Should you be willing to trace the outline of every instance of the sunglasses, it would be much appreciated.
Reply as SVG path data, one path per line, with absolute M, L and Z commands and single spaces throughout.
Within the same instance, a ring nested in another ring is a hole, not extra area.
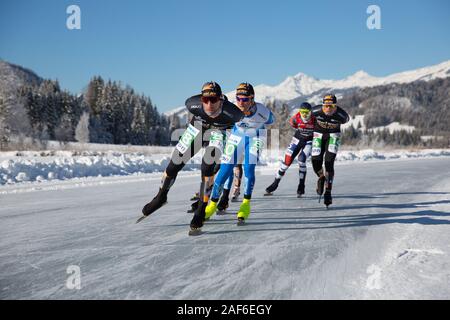
M 219 101 L 219 97 L 201 97 L 201 101 L 206 104 L 209 102 L 211 102 L 213 104 L 217 103 Z
M 310 114 L 312 112 L 310 110 L 300 109 L 299 113 L 300 112 L 302 115 L 306 115 L 305 116 Z
M 250 98 L 240 98 L 237 96 L 236 95 L 236 100 L 239 102 L 248 102 L 252 99 Z

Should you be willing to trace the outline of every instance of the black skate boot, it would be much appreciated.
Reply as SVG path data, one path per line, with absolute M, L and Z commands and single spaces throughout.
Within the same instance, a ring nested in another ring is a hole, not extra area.
M 271 185 L 266 188 L 266 192 L 265 196 L 272 195 L 274 191 L 278 188 L 279 183 L 281 179 L 275 178 L 275 179 Z
M 305 195 L 305 185 L 303 180 L 301 180 L 298 186 L 297 191 L 297 197 L 300 198 L 304 193 Z
M 332 201 L 331 190 L 329 190 L 327 189 L 324 194 L 324 203 L 326 206 L 328 210 L 328 206 L 332 204 Z
M 322 195 L 324 191 L 324 187 L 325 181 L 326 179 L 324 175 L 320 176 L 317 182 L 317 186 L 316 191 L 318 195 Z
M 160 208 L 165 204 L 167 203 L 167 195 L 168 191 L 163 191 L 160 187 L 158 194 L 153 198 L 151 202 L 148 203 L 143 207 L 142 212 L 144 216 L 147 216 L 151 214 Z
M 138 223 L 144 219 L 157 210 L 167 203 L 167 195 L 171 187 L 175 181 L 176 177 L 168 177 L 165 173 L 162 179 L 162 183 L 157 195 L 153 198 L 151 202 L 147 203 L 143 208 L 142 210 L 143 216 L 142 216 L 135 222 Z
M 332 203 L 332 199 L 331 192 L 333 184 L 333 174 L 326 172 L 325 175 L 326 178 L 324 199 L 324 203 L 328 210 L 329 205 L 333 204 Z
M 230 190 L 224 189 L 221 197 L 219 203 L 218 201 L 217 210 L 218 210 L 217 214 L 221 214 L 228 208 L 229 204 L 229 196 Z
M 190 230 L 188 234 L 192 236 L 200 235 L 202 232 L 201 227 L 202 229 L 205 219 L 205 209 L 207 205 L 207 203 L 205 203 L 201 202 L 195 212 L 190 224 Z
M 198 199 L 191 204 L 191 208 L 187 210 L 187 213 L 193 213 L 197 210 L 200 200 Z

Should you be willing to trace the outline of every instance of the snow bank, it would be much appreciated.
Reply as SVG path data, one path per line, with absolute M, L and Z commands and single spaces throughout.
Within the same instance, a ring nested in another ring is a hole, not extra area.
M 386 129 L 389 130 L 389 133 L 392 134 L 396 131 L 400 131 L 403 130 L 409 132 L 407 133 L 412 133 L 415 129 L 415 127 L 413 126 L 406 125 L 402 125 L 398 122 L 393 122 L 386 126 L 377 127 L 369 129 L 370 131 L 377 132 L 382 131 Z
M 450 156 L 450 149 L 427 149 L 416 151 L 375 151 L 371 149 L 365 149 L 367 150 L 353 151 L 339 151 L 337 157 L 337 161 L 358 161 L 381 160 L 407 159 L 420 158 L 429 158 L 446 156 Z
M 136 153 L 132 153 L 108 152 L 104 153 L 90 152 L 82 152 L 80 155 L 78 152 L 60 151 L 47 153 L 43 152 L 0 152 L 0 185 L 11 184 L 30 181 L 65 180 L 73 178 L 92 177 L 120 176 L 141 173 L 163 172 L 170 159 L 170 153 L 163 154 L 147 155 Z M 200 163 L 198 156 L 185 166 L 185 170 L 197 169 Z
M 92 177 L 120 176 L 145 173 L 163 172 L 170 159 L 170 149 L 165 149 L 164 153 L 157 153 L 150 155 L 139 153 L 126 153 L 114 151 L 106 152 L 100 152 L 88 151 L 84 152 L 70 151 L 34 152 L 0 152 L 0 185 L 13 184 L 27 182 L 39 182 L 51 180 L 63 180 L 75 178 Z M 417 151 L 380 152 L 369 149 L 358 151 L 340 151 L 337 158 L 339 162 L 360 161 L 387 160 L 417 158 L 422 158 L 450 156 L 450 149 L 432 149 Z M 283 151 L 271 151 L 264 152 L 261 165 L 277 166 Z M 184 170 L 194 170 L 200 167 L 202 154 L 198 153 L 185 167 Z

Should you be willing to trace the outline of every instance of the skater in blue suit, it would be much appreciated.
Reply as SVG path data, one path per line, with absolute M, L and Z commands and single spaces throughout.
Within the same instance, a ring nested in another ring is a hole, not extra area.
M 252 85 L 248 83 L 241 83 L 237 88 L 236 95 L 237 105 L 243 112 L 245 116 L 241 121 L 235 124 L 227 140 L 225 148 L 221 160 L 220 170 L 216 176 L 209 203 L 205 210 L 205 218 L 207 219 L 213 215 L 217 210 L 217 203 L 222 192 L 225 183 L 229 178 L 232 179 L 234 166 L 243 160 L 244 178 L 244 194 L 243 201 L 237 214 L 238 220 L 238 224 L 243 224 L 250 214 L 250 202 L 253 189 L 255 182 L 255 168 L 262 150 L 266 142 L 266 125 L 272 124 L 275 119 L 273 114 L 267 107 L 260 103 L 254 102 L 254 90 Z

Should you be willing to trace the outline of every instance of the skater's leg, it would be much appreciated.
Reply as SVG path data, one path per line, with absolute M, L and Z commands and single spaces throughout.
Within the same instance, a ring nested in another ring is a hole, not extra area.
M 314 172 L 315 172 L 318 177 L 320 177 L 324 175 L 323 168 L 323 153 L 320 153 L 322 154 L 316 156 L 312 156 L 311 160 Z
M 250 214 L 250 202 L 255 182 L 255 172 L 256 164 L 244 164 L 244 195 L 242 203 L 237 214 L 238 220 L 242 221 L 247 220 Z
M 236 163 L 237 159 L 239 159 L 242 152 L 243 138 L 242 141 L 237 144 L 232 154 L 228 157 L 223 157 L 221 160 L 222 162 L 220 166 L 220 169 L 216 176 L 213 187 L 211 195 L 211 201 L 207 206 L 205 210 L 205 217 L 208 218 L 212 216 L 216 212 L 219 198 L 222 193 L 224 185 L 228 178 L 233 175 L 233 169 Z
M 288 147 L 285 151 L 284 158 L 280 161 L 280 165 L 275 177 L 274 181 L 266 189 L 267 195 L 272 194 L 278 187 L 279 183 L 287 170 L 290 166 L 295 158 L 299 153 L 302 147 L 299 139 L 294 136 L 291 141 L 290 145 Z
M 324 204 L 328 207 L 332 202 L 332 198 L 331 193 L 332 187 L 334 180 L 335 171 L 334 170 L 334 164 L 337 154 L 340 143 L 340 133 L 331 133 L 327 145 L 327 150 L 325 156 L 325 176 L 326 180 L 325 187 Z
M 233 170 L 233 176 L 234 174 L 233 183 L 233 188 L 232 195 L 233 193 L 232 201 L 237 200 L 237 199 L 240 194 L 240 190 L 242 178 L 243 174 L 242 163 L 237 163 L 239 164 L 236 164 Z
M 214 182 L 214 186 L 211 195 L 211 200 L 216 202 L 218 201 L 223 189 L 225 184 L 228 180 L 232 180 L 233 174 L 233 169 L 234 165 L 232 164 L 221 164 L 220 170 L 217 174 Z
M 325 178 L 323 167 L 324 154 L 326 150 L 327 140 L 327 135 L 321 135 L 319 144 L 315 145 L 316 141 L 314 141 L 317 138 L 314 138 L 313 142 L 312 156 L 311 158 L 314 171 L 319 178 L 317 184 L 316 190 L 317 194 L 322 195 L 323 193 Z
M 280 163 L 280 167 L 276 175 L 276 179 L 281 179 L 285 174 L 285 173 L 290 166 L 301 150 L 303 146 L 300 140 L 295 137 L 293 137 L 289 146 L 286 150 L 285 153 L 283 160 Z
M 243 221 L 249 217 L 250 213 L 250 202 L 256 178 L 255 177 L 255 172 L 256 166 L 259 160 L 259 156 L 262 150 L 252 148 L 250 147 L 255 145 L 254 139 L 259 139 L 259 137 L 254 137 L 251 139 L 249 138 L 246 142 L 245 154 L 243 167 L 245 180 L 244 185 L 244 198 L 237 215 L 238 216 L 238 220 Z
M 213 177 L 207 177 L 202 174 L 202 180 L 200 188 L 200 198 L 198 206 L 190 223 L 191 229 L 201 228 L 205 219 L 205 209 L 208 202 L 209 195 L 213 184 Z
M 334 176 L 334 164 L 336 156 L 336 154 L 327 151 L 325 154 L 325 168 L 326 184 L 325 188 L 331 191 L 333 182 Z
M 220 199 L 217 205 L 217 209 L 220 211 L 224 211 L 227 207 L 228 208 L 229 201 L 229 197 L 233 181 L 233 173 L 231 173 L 229 177 L 227 179 L 224 185 L 222 193 L 220 197 Z
M 245 164 L 244 167 L 244 198 L 247 199 L 251 199 L 252 194 L 256 178 L 255 179 L 255 174 L 256 164 Z
M 199 204 L 190 224 L 191 229 L 201 228 L 205 219 L 205 210 L 209 200 L 213 186 L 214 182 L 214 176 L 216 165 L 219 160 L 222 151 L 218 148 L 208 146 L 205 151 L 205 155 L 207 154 L 212 155 L 212 162 L 207 160 L 211 158 L 209 158 L 204 156 L 202 160 L 201 170 L 202 176 L 202 180 L 200 188 L 199 197 Z
M 211 200 L 217 202 L 223 189 L 226 182 L 227 182 L 227 189 L 229 189 L 230 184 L 233 183 L 233 174 L 236 174 L 238 178 L 242 177 L 242 173 L 240 172 L 238 167 L 240 166 L 239 162 L 242 157 L 244 150 L 245 141 L 244 136 L 240 136 L 240 133 L 235 130 L 233 136 L 240 138 L 238 143 L 234 145 L 234 150 L 230 157 L 223 157 L 221 163 L 221 167 L 216 177 L 212 194 Z M 240 186 L 240 179 L 235 182 L 239 188 Z M 227 145 L 229 143 L 227 140 Z
M 299 195 L 303 195 L 305 192 L 305 185 L 307 170 L 306 162 L 311 153 L 311 141 L 305 144 L 300 153 L 298 158 L 299 166 L 299 183 L 297 191 L 298 196 Z
M 327 151 L 325 155 L 325 188 L 324 199 L 324 203 L 327 207 L 332 204 L 332 198 L 331 193 L 334 177 L 334 162 L 337 154 Z
M 233 170 L 230 176 L 229 176 L 224 184 L 224 190 L 226 190 L 230 191 L 232 187 L 233 183 L 234 177 L 233 173 L 234 169 Z
M 319 178 L 317 182 L 317 185 L 316 190 L 317 194 L 322 195 L 323 193 L 324 184 L 325 180 L 325 177 L 322 165 L 323 163 L 323 155 L 322 153 L 318 156 L 313 156 L 312 159 L 312 163 L 314 171 Z
M 189 147 L 184 153 L 175 148 L 172 154 L 171 159 L 163 174 L 161 185 L 157 194 L 152 200 L 143 207 L 142 212 L 146 217 L 158 209 L 167 202 L 167 195 L 171 187 L 174 183 L 179 172 L 185 165 L 200 149 L 202 145 L 202 134 L 199 134 L 194 140 Z

